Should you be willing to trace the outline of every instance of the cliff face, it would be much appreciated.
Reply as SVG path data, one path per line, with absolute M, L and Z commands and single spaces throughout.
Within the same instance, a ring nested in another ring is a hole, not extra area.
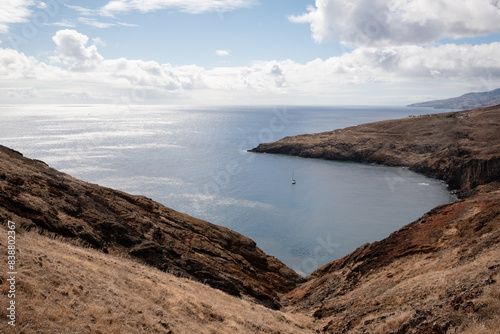
M 24 228 L 36 227 L 68 237 L 80 239 L 94 247 L 108 252 L 125 253 L 167 272 L 201 281 L 211 286 L 236 296 L 244 295 L 273 308 L 279 308 L 279 294 L 290 291 L 303 279 L 278 260 L 262 252 L 253 241 L 233 231 L 172 210 L 142 196 L 135 196 L 84 182 L 50 168 L 42 162 L 25 158 L 19 153 L 0 145 L 0 221 L 12 220 Z
M 428 115 L 371 123 L 329 132 L 288 137 L 276 142 L 262 144 L 250 151 L 294 155 L 304 157 L 374 163 L 392 166 L 406 166 L 415 171 L 444 180 L 452 188 L 467 193 L 477 186 L 500 179 L 500 106 L 466 111 Z

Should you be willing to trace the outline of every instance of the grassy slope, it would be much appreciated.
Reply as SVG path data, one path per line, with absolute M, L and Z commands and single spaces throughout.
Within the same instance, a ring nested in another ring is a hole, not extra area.
M 128 254 L 160 269 L 176 275 L 197 280 L 236 296 L 251 296 L 265 305 L 278 308 L 279 293 L 288 292 L 304 279 L 287 267 L 279 260 L 266 254 L 259 249 L 254 241 L 225 227 L 215 225 L 168 208 L 146 197 L 133 195 L 81 181 L 51 168 L 42 162 L 26 158 L 21 154 L 0 145 L 0 223 L 10 220 L 15 221 L 19 227 L 29 228 L 36 227 L 67 237 L 83 240 L 96 248 L 115 253 Z
M 5 317 L 8 287 L 5 275 L 7 271 L 4 264 L 1 268 L 0 302 L 1 308 L 0 333 L 196 333 L 311 333 L 312 318 L 298 314 L 285 314 L 229 295 L 199 283 L 175 276 L 141 264 L 131 259 L 105 254 L 92 249 L 75 246 L 64 241 L 60 238 L 49 238 L 33 232 L 24 232 L 17 235 L 18 259 L 19 263 L 16 301 L 18 305 L 17 322 L 15 329 L 8 325 Z M 7 232 L 3 227 L 0 231 L 0 249 L 6 250 Z

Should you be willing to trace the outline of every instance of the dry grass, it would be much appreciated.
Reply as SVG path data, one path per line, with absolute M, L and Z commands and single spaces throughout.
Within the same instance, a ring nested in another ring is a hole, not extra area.
M 497 283 L 484 289 L 483 295 L 479 298 L 473 301 L 475 305 L 479 305 L 479 309 L 477 313 L 470 317 L 460 326 L 456 332 L 449 331 L 450 334 L 474 334 L 478 333 L 485 334 L 498 334 L 500 330 L 500 285 L 498 282 L 499 277 L 495 277 L 494 279 Z
M 383 334 L 388 333 L 395 332 L 410 318 L 411 314 L 411 312 L 407 311 L 405 312 L 400 312 L 399 314 L 391 316 L 385 322 L 381 324 L 375 329 L 375 333 L 378 334 Z
M 345 295 L 337 296 L 331 301 L 331 305 L 343 306 L 346 310 L 324 319 L 336 323 L 342 319 L 350 319 L 356 313 L 359 317 L 355 325 L 347 333 L 386 333 L 397 332 L 407 320 L 414 316 L 416 310 L 430 310 L 429 320 L 439 317 L 440 312 L 445 311 L 450 315 L 463 322 L 461 326 L 451 328 L 448 334 L 469 334 L 474 333 L 491 334 L 499 334 L 500 322 L 500 277 L 492 277 L 492 267 L 497 268 L 500 264 L 500 245 L 497 244 L 480 254 L 472 261 L 460 261 L 457 255 L 457 249 L 447 249 L 436 255 L 418 254 L 396 260 L 391 264 L 365 277 L 359 286 Z M 455 311 L 449 301 L 456 296 L 467 291 L 472 291 L 476 283 L 484 283 L 488 278 L 493 284 L 487 285 L 477 298 L 471 300 L 478 309 L 470 315 L 462 308 Z
M 355 289 L 332 300 L 333 305 L 345 308 L 334 316 L 316 320 L 304 314 L 273 311 L 245 300 L 238 299 L 201 284 L 174 276 L 140 264 L 131 259 L 109 255 L 33 232 L 18 233 L 17 244 L 18 249 L 17 324 L 15 330 L 8 325 L 5 317 L 8 287 L 5 277 L 6 269 L 4 260 L 0 272 L 0 333 L 252 333 L 311 333 L 331 322 L 339 323 L 344 319 L 354 319 L 348 333 L 394 333 L 414 317 L 416 310 L 428 310 L 431 314 L 428 320 L 443 316 L 459 319 L 458 327 L 452 326 L 447 334 L 497 334 L 500 327 L 500 279 L 497 268 L 500 268 L 500 244 L 494 244 L 474 258 L 461 260 L 461 248 L 449 248 L 434 254 L 417 254 L 398 259 L 388 265 L 365 276 Z M 473 302 L 475 309 L 471 314 L 461 306 L 455 310 L 452 301 L 456 296 L 478 290 L 478 294 L 462 303 Z M 0 254 L 6 254 L 6 231 L 0 228 Z
M 33 232 L 26 232 L 17 235 L 18 261 L 16 291 L 17 321 L 15 329 L 7 324 L 6 311 L 8 286 L 5 278 L 6 268 L 2 263 L 0 295 L 1 314 L 0 333 L 209 333 L 311 333 L 313 320 L 307 316 L 274 311 L 228 295 L 201 284 L 174 276 L 140 264 L 130 259 L 104 254 L 91 249 L 79 247 L 57 239 L 52 239 Z M 0 250 L 6 255 L 6 230 L 0 229 Z

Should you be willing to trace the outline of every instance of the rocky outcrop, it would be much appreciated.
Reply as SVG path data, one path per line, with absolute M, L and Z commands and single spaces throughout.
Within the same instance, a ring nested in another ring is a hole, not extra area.
M 425 102 L 417 103 L 409 105 L 409 107 L 429 107 L 439 109 L 466 109 L 479 108 L 497 105 L 500 104 L 500 88 L 488 92 L 468 93 L 458 97 L 441 100 L 437 100 Z
M 236 296 L 248 296 L 263 304 L 275 308 L 280 307 L 278 295 L 292 290 L 303 279 L 277 259 L 262 252 L 253 241 L 231 230 L 179 213 L 143 196 L 135 196 L 81 181 L 51 168 L 42 162 L 25 158 L 19 153 L 0 145 L 0 221 L 12 220 L 24 228 L 37 227 L 63 236 L 77 239 L 106 252 L 125 253 L 167 272 L 197 280 Z
M 480 109 L 437 114 L 371 123 L 328 132 L 287 137 L 276 142 L 261 144 L 251 152 L 285 154 L 305 157 L 381 164 L 391 166 L 405 166 L 417 172 L 444 180 L 453 189 L 458 189 L 465 195 L 478 185 L 500 180 L 500 106 Z

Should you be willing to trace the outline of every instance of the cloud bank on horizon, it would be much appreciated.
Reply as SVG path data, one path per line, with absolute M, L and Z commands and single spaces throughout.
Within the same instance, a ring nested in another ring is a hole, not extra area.
M 414 102 L 416 98 L 450 97 L 469 91 L 485 91 L 500 87 L 500 0 L 353 0 L 318 0 L 298 14 L 289 14 L 286 0 L 272 8 L 253 0 L 113 0 L 102 6 L 91 6 L 95 1 L 89 1 L 86 8 L 72 5 L 69 0 L 16 0 L 0 5 L 0 103 L 98 103 L 283 104 L 385 104 Z M 160 43 L 165 33 L 183 35 L 169 50 L 175 50 L 182 59 L 184 49 L 194 48 L 190 56 L 199 54 L 199 61 L 186 64 L 175 64 L 154 59 L 164 57 L 163 53 L 152 54 L 145 60 L 122 54 L 110 57 L 113 45 L 130 45 L 131 49 L 142 38 L 151 39 L 150 44 Z M 334 45 L 330 55 L 321 57 L 311 53 L 306 61 L 295 60 L 297 52 L 291 52 L 280 59 L 268 58 L 273 46 L 285 50 L 290 46 L 314 49 L 305 39 L 276 40 L 275 30 L 269 28 L 256 38 L 243 21 L 254 22 L 255 35 L 263 27 L 271 27 L 279 18 L 284 19 L 279 28 L 294 34 L 300 28 L 310 28 L 309 38 L 321 48 Z M 190 41 L 207 30 L 208 17 L 214 25 L 227 25 L 228 35 L 221 34 L 214 44 L 195 45 Z M 189 29 L 172 31 L 163 18 L 173 21 L 178 16 L 190 21 Z M 244 58 L 239 51 L 243 44 L 259 52 L 259 58 Z M 206 65 L 206 56 L 200 47 L 210 48 L 214 64 Z M 145 17 L 159 23 L 153 30 L 149 29 Z M 237 14 L 239 20 L 232 19 Z

